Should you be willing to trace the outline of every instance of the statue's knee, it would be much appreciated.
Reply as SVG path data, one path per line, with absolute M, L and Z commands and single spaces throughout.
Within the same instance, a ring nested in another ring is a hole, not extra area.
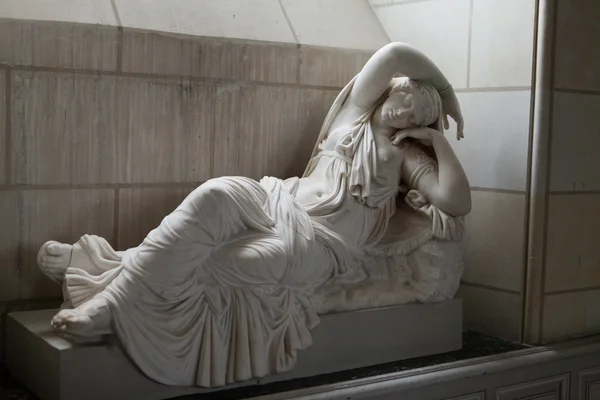
M 231 198 L 231 184 L 226 179 L 220 178 L 214 178 L 207 181 L 200 186 L 192 193 L 194 202 L 198 205 L 206 205 L 207 202 L 215 206 L 226 206 Z

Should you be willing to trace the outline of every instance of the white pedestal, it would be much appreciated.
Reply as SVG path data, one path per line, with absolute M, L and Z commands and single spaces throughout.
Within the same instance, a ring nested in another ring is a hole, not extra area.
M 59 337 L 50 330 L 49 322 L 57 309 L 10 313 L 7 319 L 7 359 L 10 372 L 43 400 L 165 399 L 195 393 L 206 393 L 214 391 L 209 389 L 165 386 L 149 379 L 138 370 L 115 342 L 87 345 L 73 344 Z M 317 375 L 461 349 L 462 341 L 462 304 L 459 299 L 447 302 L 428 305 L 407 305 L 327 315 L 321 316 L 321 324 L 313 330 L 313 345 L 301 353 L 296 367 L 289 373 L 261 378 L 226 388 L 284 380 Z

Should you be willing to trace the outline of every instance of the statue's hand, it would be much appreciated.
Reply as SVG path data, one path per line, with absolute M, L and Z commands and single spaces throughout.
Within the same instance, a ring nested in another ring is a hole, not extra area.
M 433 140 L 435 135 L 441 135 L 441 133 L 436 130 L 430 128 L 424 127 L 419 128 L 407 129 L 399 131 L 396 135 L 392 137 L 392 144 L 395 145 L 399 144 L 404 138 L 410 137 L 415 139 L 428 146 L 432 146 Z
M 448 116 L 452 117 L 452 118 L 457 124 L 457 141 L 464 137 L 464 122 L 461 111 L 459 102 L 454 91 L 451 86 L 444 90 L 440 94 L 442 101 L 442 110 L 444 129 L 449 130 L 449 125 Z

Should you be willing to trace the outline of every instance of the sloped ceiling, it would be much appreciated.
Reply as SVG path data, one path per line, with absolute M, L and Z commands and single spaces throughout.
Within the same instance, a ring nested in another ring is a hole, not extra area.
M 390 41 L 366 0 L 112 0 L 0 0 L 0 18 L 57 21 L 100 24 L 204 36 L 296 43 L 310 45 L 373 50 Z

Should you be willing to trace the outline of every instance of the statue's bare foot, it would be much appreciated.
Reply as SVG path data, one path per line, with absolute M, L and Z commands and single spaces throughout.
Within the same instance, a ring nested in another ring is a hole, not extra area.
M 74 309 L 64 309 L 58 312 L 51 322 L 52 328 L 71 339 L 78 341 L 87 341 L 100 339 L 102 335 L 111 334 L 110 325 L 110 309 L 106 301 L 102 298 L 96 297 Z
M 65 244 L 54 241 L 47 242 L 41 247 L 37 257 L 37 262 L 40 269 L 52 280 L 60 284 L 63 282 L 66 271 L 69 266 L 72 254 L 73 246 L 68 244 Z

